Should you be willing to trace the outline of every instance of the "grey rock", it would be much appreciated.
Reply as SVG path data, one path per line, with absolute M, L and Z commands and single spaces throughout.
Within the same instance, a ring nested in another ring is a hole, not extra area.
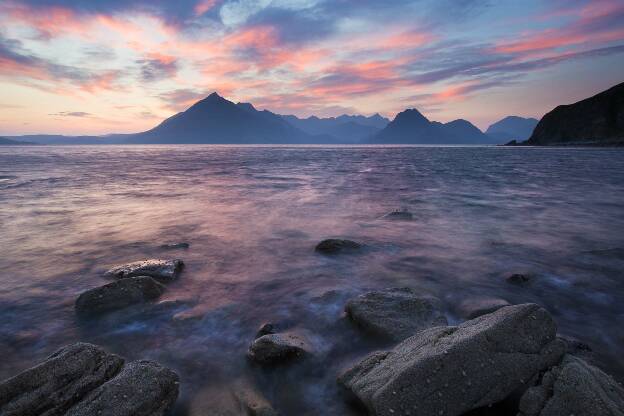
M 93 316 L 124 308 L 133 305 L 147 302 L 158 298 L 164 293 L 165 287 L 150 277 L 144 276 L 123 279 L 83 292 L 78 298 L 75 304 L 75 310 L 80 317 Z
M 479 316 L 494 312 L 502 307 L 511 305 L 510 303 L 503 299 L 497 298 L 470 298 L 464 300 L 458 305 L 457 310 L 460 316 L 465 319 L 473 319 Z
M 84 398 L 89 392 L 113 378 L 122 368 L 124 361 L 121 357 L 108 353 L 94 345 L 83 343 L 78 343 L 64 347 L 49 357 L 42 363 L 23 372 L 5 381 L 0 384 L 0 415 L 4 416 L 41 415 L 50 416 L 65 415 L 68 409 Z
M 274 334 L 276 331 L 275 325 L 271 323 L 265 323 L 260 327 L 256 334 L 255 339 L 259 338 L 265 335 L 272 334 Z
M 447 325 L 446 317 L 442 314 L 440 302 L 437 298 L 426 296 L 420 296 L 409 288 L 394 288 L 385 290 L 366 293 L 349 301 L 345 308 L 348 317 L 359 326 L 370 333 L 397 341 L 401 341 L 424 329 L 436 326 Z
M 167 413 L 171 408 L 177 399 L 179 390 L 179 379 L 176 373 L 152 361 L 135 361 L 125 365 L 121 371 L 116 377 L 95 389 L 76 405 L 67 411 L 66 416 L 89 416 L 93 415 L 112 416 L 161 416 Z
M 285 333 L 268 334 L 260 337 L 253 341 L 248 351 L 248 355 L 252 360 L 261 364 L 272 364 L 285 361 L 296 358 L 300 358 L 314 354 L 314 348 L 306 337 L 300 334 L 289 332 L 283 332 Z
M 404 210 L 398 210 L 387 213 L 382 218 L 387 220 L 400 221 L 409 221 L 413 220 L 413 215 L 411 212 Z
M 324 254 L 330 255 L 343 253 L 356 251 L 362 247 L 361 244 L 354 241 L 342 239 L 327 239 L 322 241 L 315 247 L 315 251 Z
M 153 259 L 135 262 L 134 262 L 114 267 L 107 271 L 104 275 L 117 278 L 125 278 L 139 276 L 148 276 L 164 282 L 168 282 L 176 279 L 178 276 L 184 265 L 183 261 L 178 259 L 169 260 Z
M 519 416 L 624 416 L 624 389 L 609 376 L 597 368 L 576 357 L 567 354 L 560 364 L 552 368 L 543 375 L 536 386 L 529 388 L 523 395 L 519 404 Z
M 178 393 L 178 377 L 174 372 L 149 361 L 132 362 L 124 365 L 124 358 L 108 353 L 96 345 L 77 343 L 62 348 L 40 364 L 0 384 L 0 416 L 84 416 L 91 415 L 114 416 L 160 416 L 174 404 Z
M 468 411 L 499 402 L 540 372 L 559 362 L 565 351 L 565 344 L 556 338 L 556 325 L 547 311 L 534 304 L 521 304 L 502 308 L 493 313 L 471 320 L 454 327 L 435 327 L 420 332 L 402 342 L 390 351 L 373 353 L 339 377 L 339 382 L 366 406 L 371 415 L 405 414 L 409 411 L 420 416 L 458 416 Z

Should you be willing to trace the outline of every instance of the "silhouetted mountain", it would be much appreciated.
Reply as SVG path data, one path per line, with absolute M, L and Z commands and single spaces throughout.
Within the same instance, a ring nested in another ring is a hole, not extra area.
M 373 135 L 388 124 L 389 120 L 381 117 L 378 113 L 370 117 L 360 116 L 342 115 L 338 117 L 320 118 L 313 116 L 303 119 L 297 117 L 293 115 L 286 115 L 280 116 L 285 120 L 295 127 L 311 135 L 319 135 L 334 136 L 335 142 L 348 143 L 357 143 Z
M 370 143 L 389 144 L 491 144 L 492 140 L 468 121 L 461 119 L 447 123 L 431 122 L 416 109 L 408 109 L 398 114 L 391 123 L 369 140 Z
M 2 137 L 0 137 L 0 145 L 31 145 L 35 144 L 31 142 L 19 141 L 10 139 Z
M 529 138 L 538 122 L 538 120 L 534 118 L 524 118 L 516 116 L 508 116 L 489 126 L 485 133 L 493 139 L 501 143 L 507 142 L 511 140 L 523 141 Z
M 570 105 L 561 105 L 545 115 L 537 125 L 527 144 L 532 145 L 564 145 L 569 144 L 602 145 L 616 144 L 624 145 L 624 82 L 594 96 Z
M 221 97 L 216 92 L 196 103 L 188 109 L 169 118 L 153 129 L 146 132 L 134 135 L 126 140 L 129 143 L 216 143 L 220 144 L 271 143 L 306 143 L 315 142 L 315 138 L 294 127 L 277 115 L 268 111 L 257 111 L 251 104 L 245 103 L 236 104 Z
M 11 138 L 12 140 L 23 141 L 27 141 L 33 144 L 54 145 L 93 145 L 116 144 L 122 144 L 126 138 L 132 136 L 125 134 L 112 134 L 114 135 L 100 136 L 75 136 L 53 135 L 35 135 L 13 136 Z

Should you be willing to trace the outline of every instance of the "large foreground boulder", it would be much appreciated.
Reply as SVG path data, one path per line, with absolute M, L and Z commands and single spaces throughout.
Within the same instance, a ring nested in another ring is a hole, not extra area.
M 561 364 L 552 368 L 544 374 L 537 385 L 528 389 L 520 399 L 519 416 L 624 416 L 624 389 L 609 376 L 597 368 L 576 357 L 567 354 Z
M 131 305 L 143 303 L 156 299 L 164 293 L 165 287 L 150 277 L 145 276 L 123 279 L 83 292 L 76 301 L 75 308 L 78 315 L 84 317 L 97 315 L 123 308 Z
M 169 260 L 155 259 L 134 262 L 114 267 L 108 270 L 104 275 L 117 278 L 126 278 L 140 276 L 148 276 L 163 282 L 169 282 L 176 279 L 181 271 L 184 265 L 183 261 L 178 259 Z
M 69 415 L 136 416 L 161 415 L 174 404 L 178 393 L 178 378 L 175 373 L 154 363 L 144 361 L 134 362 L 124 365 L 124 359 L 113 354 L 109 354 L 99 347 L 84 343 L 77 343 L 62 348 L 48 358 L 42 363 L 0 383 L 0 416 L 52 416 Z
M 366 293 L 349 301 L 345 308 L 348 317 L 359 326 L 370 333 L 396 341 L 401 341 L 413 335 L 418 331 L 436 326 L 447 325 L 447 321 L 441 310 L 440 300 L 430 296 L 420 296 L 413 290 L 409 288 L 394 288 L 385 290 Z
M 474 409 L 498 403 L 541 371 L 559 362 L 565 351 L 565 344 L 556 338 L 556 325 L 547 311 L 534 304 L 509 306 L 454 327 L 436 327 L 422 331 L 402 342 L 390 351 L 373 353 L 339 377 L 339 382 L 366 406 L 372 415 L 415 414 L 422 416 L 457 416 Z
M 248 357 L 254 361 L 263 364 L 273 364 L 290 360 L 296 358 L 301 358 L 314 354 L 314 349 L 310 341 L 303 335 L 291 332 L 284 332 L 264 335 L 254 340 L 248 351 Z

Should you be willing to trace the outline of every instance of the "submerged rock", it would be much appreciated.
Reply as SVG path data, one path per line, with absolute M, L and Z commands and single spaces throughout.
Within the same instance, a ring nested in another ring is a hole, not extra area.
M 254 361 L 263 364 L 269 364 L 281 362 L 296 358 L 304 357 L 309 355 L 313 355 L 314 350 L 308 339 L 302 335 L 290 332 L 283 332 L 285 333 L 268 334 L 260 337 L 253 341 L 248 351 L 248 356 Z
M 150 277 L 144 276 L 123 279 L 83 292 L 78 298 L 75 304 L 76 312 L 81 316 L 91 316 L 101 314 L 133 305 L 147 302 L 158 298 L 164 293 L 165 287 Z
M 509 306 L 511 304 L 504 299 L 496 298 L 469 298 L 471 299 L 466 299 L 460 303 L 457 309 L 460 316 L 465 319 L 472 319 L 495 311 L 505 306 Z
M 506 278 L 507 282 L 513 284 L 522 286 L 526 286 L 527 285 L 531 282 L 532 278 L 530 275 L 524 274 L 516 273 L 511 275 Z
M 178 259 L 169 260 L 153 259 L 149 260 L 134 262 L 114 267 L 107 271 L 105 275 L 117 278 L 125 278 L 139 276 L 148 276 L 164 282 L 168 282 L 176 279 L 178 276 L 184 265 L 183 261 Z
M 556 325 L 547 311 L 534 304 L 521 304 L 502 308 L 493 313 L 468 321 L 456 327 L 437 327 L 422 331 L 402 342 L 390 351 L 373 353 L 339 377 L 339 382 L 366 406 L 371 415 L 412 414 L 423 416 L 457 416 L 474 409 L 490 405 L 502 400 L 541 371 L 559 362 L 565 351 L 565 344 L 556 338 Z
M 351 300 L 347 303 L 345 310 L 349 318 L 363 329 L 376 335 L 391 339 L 396 341 L 400 341 L 413 335 L 418 331 L 435 326 L 447 325 L 446 317 L 442 314 L 440 302 L 437 298 L 426 296 L 419 296 L 411 288 L 395 288 L 385 290 L 366 293 Z
M 246 381 L 238 381 L 235 385 L 233 393 L 244 415 L 255 416 L 278 416 L 278 414 L 267 399 L 256 388 Z
M 411 212 L 404 210 L 398 210 L 387 213 L 382 218 L 387 220 L 402 221 L 409 221 L 413 220 L 413 215 Z
M 182 249 L 186 249 L 190 248 L 190 244 L 186 242 L 179 242 L 177 243 L 169 243 L 163 244 L 159 247 L 162 249 L 167 250 Z
M 255 339 L 259 338 L 265 335 L 272 334 L 274 334 L 276 331 L 275 325 L 271 323 L 266 323 L 262 325 L 261 325 L 256 334 Z
M 124 359 L 116 355 L 108 353 L 96 345 L 77 343 L 62 348 L 40 364 L 25 371 L 5 381 L 0 384 L 0 413 L 4 416 L 30 415 L 35 416 L 65 415 L 70 416 L 104 415 L 121 416 L 160 416 L 175 403 L 178 393 L 178 378 L 175 373 L 154 363 L 145 361 L 134 362 L 124 365 Z
M 624 389 L 608 375 L 579 358 L 567 354 L 560 364 L 552 368 L 543 375 L 536 386 L 529 388 L 520 399 L 518 416 L 624 416 Z
M 341 253 L 354 251 L 359 249 L 363 246 L 361 244 L 354 241 L 342 239 L 327 239 L 322 241 L 315 247 L 315 251 L 324 254 L 337 254 Z

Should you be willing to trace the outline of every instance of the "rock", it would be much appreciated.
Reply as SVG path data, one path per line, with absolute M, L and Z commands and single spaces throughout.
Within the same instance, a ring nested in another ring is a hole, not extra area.
M 459 315 L 465 319 L 473 319 L 479 316 L 493 312 L 505 306 L 509 306 L 511 304 L 504 299 L 496 298 L 470 298 L 462 301 L 457 308 Z
M 272 334 L 276 333 L 275 325 L 274 325 L 270 323 L 264 323 L 259 329 L 256 334 L 255 339 L 257 339 L 265 335 Z
M 161 416 L 166 414 L 171 408 L 177 399 L 179 390 L 179 379 L 176 373 L 152 361 L 135 361 L 125 365 L 121 371 L 115 378 L 93 390 L 82 400 L 67 412 L 65 416 L 84 416 L 99 415 L 122 416 Z
M 235 384 L 233 393 L 236 399 L 243 411 L 243 414 L 251 416 L 278 416 L 278 414 L 266 398 L 248 382 L 239 382 Z
M 248 356 L 254 361 L 263 364 L 270 364 L 290 360 L 290 359 L 313 355 L 313 348 L 307 338 L 299 334 L 288 332 L 283 333 L 269 334 L 260 337 L 253 341 L 248 351 Z
M 387 220 L 404 221 L 409 221 L 413 220 L 413 214 L 410 212 L 403 210 L 398 210 L 387 213 L 382 218 Z
M 19 416 L 23 415 L 40 416 L 85 416 L 89 415 L 132 416 L 142 416 L 161 415 L 176 402 L 178 391 L 178 378 L 176 374 L 154 363 L 142 361 L 125 364 L 123 358 L 109 353 L 94 345 L 83 343 L 77 343 L 62 348 L 41 363 L 0 384 L 0 415 L 5 416 Z
M 446 317 L 442 314 L 440 302 L 437 298 L 426 296 L 418 296 L 411 288 L 395 288 L 386 290 L 370 292 L 359 296 L 349 301 L 345 308 L 348 317 L 360 327 L 373 334 L 397 341 L 401 341 L 424 329 L 436 326 L 447 325 Z
M 123 308 L 131 305 L 143 303 L 156 299 L 164 293 L 165 287 L 150 277 L 144 276 L 123 279 L 83 292 L 78 298 L 75 304 L 76 313 L 81 316 L 90 316 L 97 315 Z
M 517 285 L 524 286 L 528 285 L 531 281 L 531 276 L 525 274 L 521 274 L 517 273 L 511 275 L 506 278 L 507 282 L 513 284 Z
M 180 242 L 176 243 L 167 243 L 160 246 L 161 249 L 167 250 L 182 249 L 186 249 L 190 248 L 190 244 L 186 242 Z
M 105 273 L 105 275 L 117 278 L 125 278 L 139 276 L 149 276 L 161 281 L 168 282 L 176 279 L 178 276 L 184 265 L 183 261 L 178 259 L 170 260 L 151 259 L 149 260 L 134 262 L 112 268 Z
M 328 255 L 354 251 L 360 249 L 362 245 L 354 241 L 342 239 L 327 239 L 322 241 L 315 247 L 315 251 L 324 254 L 328 254 Z
M 366 406 L 371 415 L 404 414 L 408 411 L 419 416 L 458 416 L 475 409 L 499 402 L 543 370 L 559 362 L 565 351 L 565 345 L 556 338 L 556 325 L 547 311 L 534 304 L 521 304 L 502 308 L 493 313 L 468 321 L 458 326 L 430 328 L 422 331 L 402 342 L 390 351 L 373 353 L 339 377 L 339 382 Z
M 560 364 L 552 368 L 543 375 L 536 386 L 529 388 L 522 397 L 519 404 L 519 416 L 624 416 L 624 389 L 609 376 L 597 368 L 576 357 L 567 354 Z
M 596 359 L 595 355 L 591 346 L 577 339 L 559 334 L 558 338 L 565 342 L 567 346 L 566 353 L 582 359 L 590 364 L 594 365 Z

